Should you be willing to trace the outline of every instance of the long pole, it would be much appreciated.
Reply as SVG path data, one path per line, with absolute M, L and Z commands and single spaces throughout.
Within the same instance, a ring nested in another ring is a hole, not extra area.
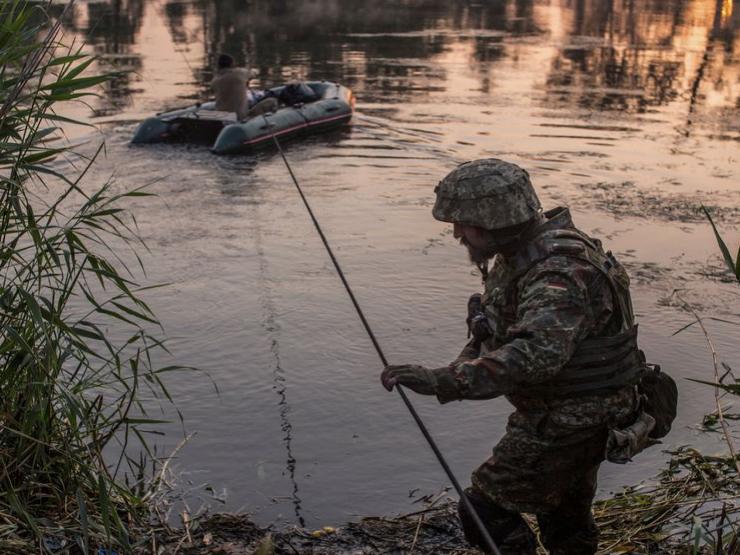
M 502 555 L 469 499 L 462 488 L 424 423 L 401 386 L 395 386 L 397 391 L 431 448 L 460 497 L 460 499 L 473 519 L 480 532 L 488 551 L 494 555 Z M 388 367 L 388 362 L 381 347 L 366 318 L 332 250 L 324 233 L 307 200 L 274 132 L 272 137 L 283 161 L 318 233 L 362 323 L 383 365 Z M 265 123 L 270 126 L 266 115 L 264 115 Z

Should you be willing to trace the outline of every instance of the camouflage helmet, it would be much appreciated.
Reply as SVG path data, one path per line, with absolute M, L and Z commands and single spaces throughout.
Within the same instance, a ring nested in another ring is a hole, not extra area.
M 499 159 L 489 158 L 464 163 L 448 174 L 435 188 L 436 200 L 432 213 L 437 220 L 475 226 L 490 230 L 496 230 L 513 226 L 527 222 L 537 214 L 541 206 L 530 180 L 528 173 L 517 165 Z

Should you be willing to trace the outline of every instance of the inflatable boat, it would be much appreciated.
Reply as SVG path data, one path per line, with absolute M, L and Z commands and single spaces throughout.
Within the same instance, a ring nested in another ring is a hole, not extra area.
M 284 85 L 267 90 L 266 95 L 277 98 L 281 106 L 275 111 L 239 122 L 235 113 L 215 110 L 215 101 L 208 102 L 159 114 L 143 121 L 136 131 L 130 143 L 137 144 L 169 142 L 185 142 L 211 145 L 212 152 L 219 154 L 237 154 L 250 153 L 262 148 L 274 145 L 273 136 L 281 140 L 285 140 L 329 130 L 346 124 L 351 119 L 355 102 L 352 92 L 344 86 L 326 81 Z

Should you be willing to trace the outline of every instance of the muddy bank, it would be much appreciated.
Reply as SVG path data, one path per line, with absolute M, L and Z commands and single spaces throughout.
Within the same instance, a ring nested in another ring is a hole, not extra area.
M 688 553 L 740 555 L 740 535 L 737 528 L 740 515 L 740 485 L 730 457 L 704 455 L 690 447 L 672 452 L 667 467 L 651 483 L 639 483 L 594 504 L 594 514 L 601 533 L 600 554 L 648 554 L 675 555 Z M 296 527 L 279 530 L 257 526 L 248 515 L 216 514 L 191 520 L 184 529 L 166 529 L 155 540 L 160 554 L 208 555 L 267 554 L 350 555 L 389 554 L 470 555 L 481 553 L 466 544 L 457 516 L 457 503 L 445 494 L 420 498 L 419 510 L 395 517 L 365 517 L 336 528 L 328 526 L 315 530 Z M 537 532 L 537 520 L 527 515 L 529 525 Z M 692 545 L 698 546 L 697 551 L 689 551 Z M 537 553 L 546 554 L 541 545 Z
M 326 527 L 318 530 L 309 530 L 298 528 L 279 531 L 259 528 L 245 515 L 214 515 L 201 523 L 193 542 L 183 542 L 178 553 L 194 555 L 228 555 L 260 553 L 290 554 L 301 553 L 316 555 L 333 554 L 407 553 L 466 554 L 475 554 L 480 552 L 467 546 L 456 517 L 456 504 L 449 500 L 437 506 L 399 517 L 366 517 L 358 522 L 349 523 L 339 528 Z M 163 553 L 175 553 L 170 542 Z

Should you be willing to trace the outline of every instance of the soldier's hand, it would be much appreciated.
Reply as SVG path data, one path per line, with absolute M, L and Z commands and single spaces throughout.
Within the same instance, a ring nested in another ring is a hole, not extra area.
M 470 333 L 477 343 L 479 344 L 489 339 L 493 334 L 490 324 L 487 317 L 484 313 L 480 313 L 472 318 L 469 325 Z
M 467 313 L 466 324 L 468 329 L 468 333 L 467 337 L 470 338 L 472 334 L 472 321 L 474 317 L 482 312 L 482 296 L 480 293 L 476 293 L 471 295 L 468 301 L 467 309 Z
M 437 381 L 434 371 L 419 365 L 389 365 L 383 371 L 381 375 L 381 381 L 383 385 L 388 391 L 392 390 L 394 386 L 399 385 L 405 386 L 419 394 L 426 395 L 433 395 L 436 393 Z

